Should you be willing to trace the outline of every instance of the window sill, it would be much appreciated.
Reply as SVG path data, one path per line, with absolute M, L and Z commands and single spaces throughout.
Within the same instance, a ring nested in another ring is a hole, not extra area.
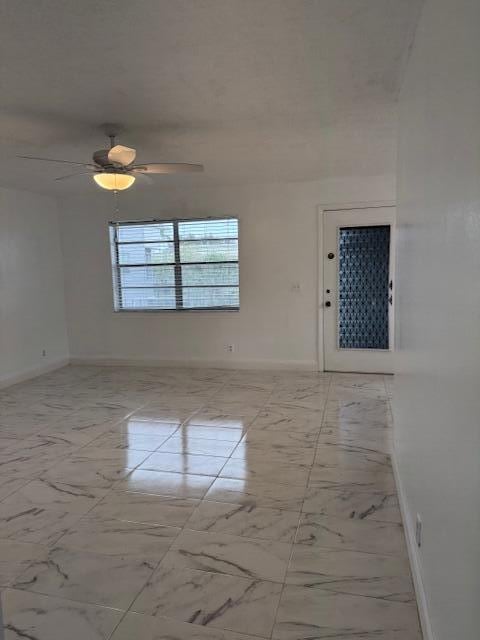
M 164 313 L 171 314 L 180 313 L 178 314 L 191 313 L 210 313 L 208 312 L 217 313 L 222 312 L 233 313 L 241 311 L 239 307 L 234 308 L 216 307 L 211 308 L 185 309 L 125 309 L 113 310 L 113 314 L 141 314 L 145 313 L 147 314 L 158 313 L 162 314 Z

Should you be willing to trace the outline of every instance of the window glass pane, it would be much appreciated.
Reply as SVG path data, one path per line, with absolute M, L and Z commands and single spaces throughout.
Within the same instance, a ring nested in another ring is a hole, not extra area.
M 182 281 L 184 286 L 207 285 L 238 285 L 239 279 L 239 273 L 238 264 L 202 264 L 200 265 L 182 265 Z
M 180 240 L 199 239 L 232 238 L 237 238 L 238 234 L 238 221 L 234 219 L 212 220 L 196 220 L 179 222 L 178 227 Z
M 389 318 L 388 303 L 389 289 L 388 285 L 389 277 L 390 226 L 367 226 L 363 227 L 341 228 L 339 234 L 339 303 L 338 307 L 339 317 L 339 348 L 344 349 L 389 349 Z
M 175 309 L 176 304 L 175 291 L 174 287 L 170 289 L 166 288 L 159 289 L 151 288 L 127 288 L 123 287 L 121 294 L 122 309 Z
M 149 267 L 120 267 L 120 282 L 122 286 L 175 286 L 174 266 L 153 266 Z
M 195 288 L 185 287 L 183 290 L 183 302 L 184 308 L 226 307 L 239 307 L 239 291 L 238 287 L 203 287 Z
M 132 242 L 155 241 L 173 241 L 173 223 L 169 222 L 167 223 L 153 223 L 129 225 L 117 227 L 117 240 L 120 242 Z
M 238 260 L 238 240 L 207 240 L 203 242 L 193 241 L 180 241 L 180 258 L 181 262 L 209 262 L 234 261 Z
M 166 309 L 239 308 L 238 222 L 235 218 L 197 220 L 112 224 L 115 232 L 110 235 L 114 273 L 115 305 L 116 310 Z
M 119 264 L 154 264 L 171 263 L 175 262 L 174 249 L 174 243 L 169 243 L 136 244 L 118 244 Z

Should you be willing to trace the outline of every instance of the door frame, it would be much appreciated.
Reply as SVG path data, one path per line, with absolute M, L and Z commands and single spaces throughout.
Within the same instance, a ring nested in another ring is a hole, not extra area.
M 324 239 L 323 235 L 324 223 L 324 213 L 334 211 L 346 211 L 354 209 L 363 209 L 389 207 L 396 207 L 396 202 L 393 200 L 385 201 L 373 201 L 321 204 L 317 206 L 317 370 L 321 372 L 325 371 L 324 327 L 324 275 L 323 271 L 324 257 Z

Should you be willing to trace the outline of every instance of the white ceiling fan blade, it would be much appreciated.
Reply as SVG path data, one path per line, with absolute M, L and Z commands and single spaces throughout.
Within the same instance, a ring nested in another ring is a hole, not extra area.
M 151 185 L 153 182 L 152 177 L 147 174 L 137 170 L 133 170 L 129 171 L 129 173 L 134 176 L 142 183 Z
M 17 157 L 19 158 L 32 160 L 36 160 L 50 162 L 76 165 L 80 166 L 87 167 L 94 169 L 95 165 L 88 163 L 76 162 L 64 160 L 60 160 L 41 157 L 28 156 L 18 155 Z
M 56 177 L 54 181 L 60 181 L 72 178 L 73 177 L 84 175 L 94 175 L 94 172 L 86 171 L 84 172 L 80 172 L 63 176 Z
M 116 145 L 108 151 L 108 158 L 110 162 L 125 166 L 129 165 L 134 162 L 136 155 L 136 151 L 135 149 L 120 145 Z
M 204 169 L 203 165 L 199 164 L 185 163 L 149 163 L 147 164 L 137 165 L 131 168 L 139 172 L 149 174 L 170 174 L 177 173 L 198 172 L 202 172 Z

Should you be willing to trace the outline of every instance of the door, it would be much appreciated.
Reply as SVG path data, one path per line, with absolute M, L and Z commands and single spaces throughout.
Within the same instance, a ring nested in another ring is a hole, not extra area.
M 323 322 L 325 371 L 337 371 L 393 373 L 393 239 L 395 207 L 378 207 L 372 208 L 330 211 L 324 212 L 323 227 L 324 248 L 323 269 Z

